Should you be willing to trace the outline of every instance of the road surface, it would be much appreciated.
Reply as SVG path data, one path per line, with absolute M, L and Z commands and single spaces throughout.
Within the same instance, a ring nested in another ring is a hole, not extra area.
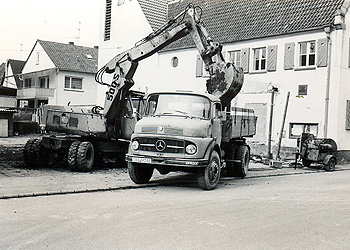
M 45 196 L 0 200 L 0 249 L 328 249 L 349 249 L 350 235 L 350 171 L 337 171 L 308 174 L 239 179 L 231 179 L 223 180 L 217 189 L 212 191 L 203 191 L 193 184 L 158 186 L 102 192 Z

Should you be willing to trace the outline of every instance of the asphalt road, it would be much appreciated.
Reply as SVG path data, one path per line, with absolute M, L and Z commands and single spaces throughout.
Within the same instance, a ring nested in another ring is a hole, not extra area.
M 337 171 L 308 174 L 225 180 L 218 188 L 212 191 L 204 191 L 192 184 L 161 186 L 101 192 L 9 199 L 0 200 L 0 249 L 328 249 L 349 249 L 350 235 L 350 171 Z

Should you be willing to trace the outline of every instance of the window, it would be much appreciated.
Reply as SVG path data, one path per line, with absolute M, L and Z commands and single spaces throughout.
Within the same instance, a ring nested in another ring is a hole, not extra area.
M 255 71 L 259 71 L 266 70 L 266 47 L 262 48 L 259 48 L 253 49 L 253 69 Z
M 171 61 L 172 63 L 172 67 L 176 68 L 177 67 L 179 62 L 178 57 L 173 57 Z
M 307 93 L 308 85 L 299 85 L 298 88 L 298 94 L 299 96 L 303 95 L 307 95 Z
M 236 68 L 239 67 L 241 67 L 241 51 L 239 50 L 235 51 L 230 51 L 229 54 L 229 61 L 233 63 Z
M 318 133 L 318 124 L 316 123 L 290 123 L 290 138 L 298 138 L 300 137 L 302 133 L 310 133 L 317 137 Z
M 37 59 L 36 57 L 37 61 L 36 59 L 36 65 L 39 65 L 40 54 L 38 51 L 36 55 L 37 55 Z
M 311 41 L 307 42 L 303 42 L 299 43 L 299 66 L 304 67 L 311 66 L 315 66 L 315 49 L 316 51 L 315 41 Z
M 40 83 L 39 87 L 42 88 L 49 88 L 49 76 L 44 76 L 46 77 L 39 77 L 39 85 Z
M 346 103 L 346 124 L 345 128 L 346 130 L 350 130 L 350 100 L 347 100 Z
M 25 78 L 24 87 L 27 88 L 31 88 L 32 86 L 32 79 L 30 78 L 26 79 Z
M 76 89 L 81 90 L 82 88 L 82 78 L 78 78 L 70 77 L 66 76 L 65 79 L 65 83 L 64 87 L 67 89 Z
M 110 40 L 111 34 L 111 16 L 112 4 L 112 0 L 106 0 L 106 7 L 105 18 L 105 22 L 104 39 L 105 41 Z

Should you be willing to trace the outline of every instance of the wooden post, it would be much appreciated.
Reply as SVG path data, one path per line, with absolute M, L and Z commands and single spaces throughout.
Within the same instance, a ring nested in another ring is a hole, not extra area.
M 284 110 L 282 123 L 280 132 L 279 137 L 277 153 L 276 158 L 277 160 L 280 159 L 280 155 L 281 143 L 283 134 L 284 126 L 286 118 L 286 117 L 288 106 L 290 94 L 290 92 L 288 91 L 285 105 L 285 109 Z

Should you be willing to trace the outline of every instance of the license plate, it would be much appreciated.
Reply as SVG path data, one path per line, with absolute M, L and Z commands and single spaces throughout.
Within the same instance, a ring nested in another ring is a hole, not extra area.
M 141 163 L 146 163 L 148 164 L 152 163 L 152 159 L 148 158 L 140 158 L 132 157 L 132 162 Z

